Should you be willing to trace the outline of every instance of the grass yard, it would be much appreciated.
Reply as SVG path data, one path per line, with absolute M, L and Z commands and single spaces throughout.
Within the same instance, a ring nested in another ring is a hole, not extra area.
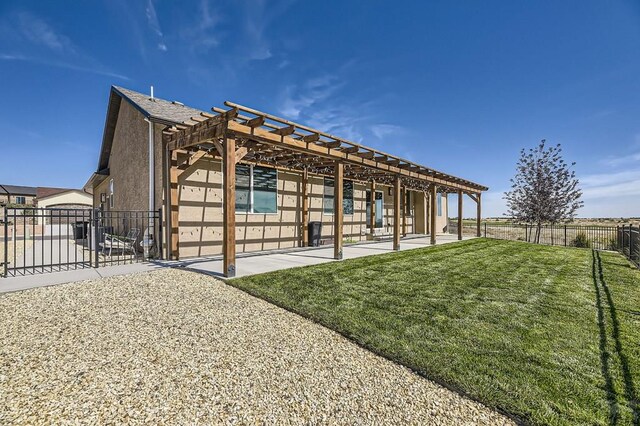
M 580 249 L 543 246 L 511 241 L 477 239 L 458 243 L 281 271 L 231 280 L 231 284 L 317 321 L 342 333 L 365 347 L 410 367 L 427 377 L 438 381 L 533 424 L 638 424 L 640 381 L 640 272 L 631 268 L 626 260 L 617 254 Z

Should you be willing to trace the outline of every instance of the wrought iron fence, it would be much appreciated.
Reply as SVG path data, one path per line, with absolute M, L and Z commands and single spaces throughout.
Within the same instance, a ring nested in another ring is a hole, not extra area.
M 619 227 L 618 226 L 617 239 L 617 250 L 623 254 L 631 261 L 640 268 L 640 226 L 624 225 Z
M 590 247 L 600 250 L 610 250 L 619 251 L 640 268 L 640 227 L 628 225 L 616 226 L 564 224 L 560 225 L 544 225 L 540 226 L 528 224 L 504 223 L 486 221 L 481 223 L 481 236 L 492 238 L 530 242 L 549 245 L 581 247 Z M 463 236 L 476 236 L 476 222 L 463 221 Z M 449 220 L 448 233 L 457 234 L 457 220 Z
M 98 209 L 18 208 L 4 207 L 4 214 L 0 220 L 0 270 L 3 276 L 30 275 L 136 262 L 162 257 L 162 224 L 160 211 L 111 211 L 105 212 Z

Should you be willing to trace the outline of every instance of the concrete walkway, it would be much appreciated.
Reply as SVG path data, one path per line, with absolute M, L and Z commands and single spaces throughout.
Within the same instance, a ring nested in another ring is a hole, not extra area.
M 180 261 L 163 261 L 151 263 L 135 264 L 80 269 L 68 271 L 4 278 L 0 278 L 0 293 L 86 280 L 90 280 L 110 276 L 125 275 L 133 273 L 150 271 L 168 267 L 183 268 L 223 278 L 222 271 L 222 256 L 192 259 Z M 302 266 L 313 265 L 335 261 L 333 257 L 333 246 L 315 248 L 297 248 L 279 252 L 261 253 L 249 253 L 239 254 L 236 261 L 236 277 L 240 277 Z M 393 245 L 392 241 L 359 243 L 345 246 L 343 250 L 343 259 L 348 259 L 393 252 Z M 410 236 L 401 241 L 401 251 L 427 247 L 431 244 L 429 236 Z M 457 237 L 453 235 L 439 235 L 436 244 L 440 245 L 457 241 Z
M 336 261 L 333 257 L 333 246 L 315 248 L 300 248 L 278 253 L 262 254 L 250 254 L 238 255 L 236 262 L 236 277 L 240 277 L 296 267 L 312 265 Z M 393 252 L 393 241 L 383 241 L 381 242 L 368 242 L 348 245 L 343 248 L 343 259 L 350 259 Z M 221 277 L 223 268 L 222 257 L 194 259 L 167 263 L 175 267 L 181 267 Z M 422 248 L 430 246 L 430 236 L 412 236 L 401 240 L 400 251 Z M 439 235 L 437 239 L 437 245 L 459 241 L 455 235 Z

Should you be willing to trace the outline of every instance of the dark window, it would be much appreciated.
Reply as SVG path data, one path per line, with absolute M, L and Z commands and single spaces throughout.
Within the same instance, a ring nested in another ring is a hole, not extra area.
M 334 214 L 334 200 L 335 196 L 334 187 L 334 179 L 330 178 L 324 178 L 324 189 L 323 208 L 323 212 L 327 214 Z M 352 215 L 354 210 L 354 201 L 353 199 L 354 195 L 353 182 L 349 180 L 343 180 L 343 215 Z
M 23 196 L 15 196 L 16 204 L 25 205 L 26 203 L 26 198 Z

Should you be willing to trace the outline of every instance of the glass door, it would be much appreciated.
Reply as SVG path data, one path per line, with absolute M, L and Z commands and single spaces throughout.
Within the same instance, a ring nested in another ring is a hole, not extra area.
M 376 191 L 375 196 L 375 228 L 383 228 L 383 195 L 382 191 Z

